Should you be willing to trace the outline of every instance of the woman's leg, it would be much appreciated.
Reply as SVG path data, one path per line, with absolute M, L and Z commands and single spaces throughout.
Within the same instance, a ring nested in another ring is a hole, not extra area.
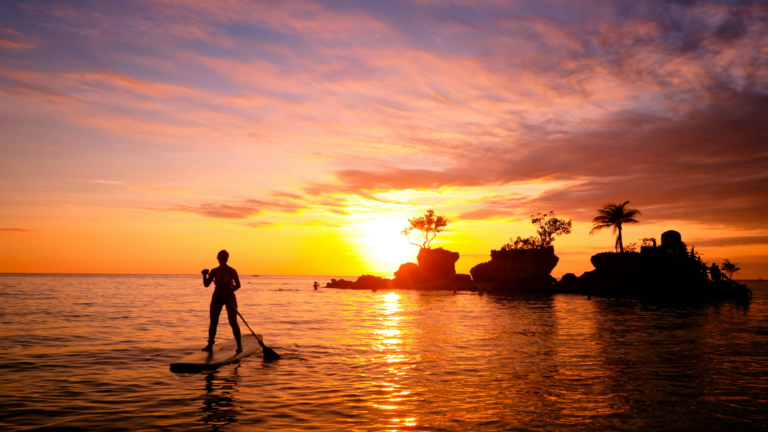
M 228 297 L 228 301 L 226 305 L 229 323 L 232 329 L 235 339 L 237 343 L 237 353 L 242 352 L 241 333 L 239 325 L 237 319 L 237 301 L 234 294 Z
M 217 332 L 217 328 L 222 307 L 224 303 L 220 297 L 216 296 L 212 296 L 210 307 L 210 317 L 209 334 L 208 345 L 202 350 L 206 351 L 210 351 L 214 343 L 215 337 Z

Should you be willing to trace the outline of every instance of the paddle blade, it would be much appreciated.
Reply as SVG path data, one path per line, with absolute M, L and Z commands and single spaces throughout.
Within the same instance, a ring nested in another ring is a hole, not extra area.
M 263 353 L 263 357 L 264 361 L 271 361 L 278 360 L 282 357 L 270 348 L 264 345 L 262 345 Z

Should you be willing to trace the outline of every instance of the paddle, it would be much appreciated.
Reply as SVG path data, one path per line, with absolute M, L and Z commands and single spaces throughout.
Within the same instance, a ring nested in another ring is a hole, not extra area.
M 280 355 L 270 348 L 265 345 L 262 341 L 255 333 L 248 324 L 242 315 L 238 310 L 236 306 L 230 302 L 229 298 L 225 297 L 228 304 L 234 308 L 239 317 L 240 317 L 251 332 L 256 338 L 257 342 L 259 343 L 263 350 L 263 359 L 266 361 L 271 361 L 281 359 Z

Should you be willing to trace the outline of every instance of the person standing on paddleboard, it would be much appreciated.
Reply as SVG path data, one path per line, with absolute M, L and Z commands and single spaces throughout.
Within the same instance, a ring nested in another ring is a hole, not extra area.
M 237 271 L 233 268 L 227 265 L 229 254 L 226 250 L 222 250 L 217 254 L 217 259 L 220 265 L 212 270 L 205 269 L 201 272 L 203 276 L 203 282 L 205 287 L 209 287 L 213 281 L 215 288 L 210 305 L 210 320 L 208 344 L 202 351 L 212 351 L 217 330 L 220 315 L 222 307 L 226 306 L 229 323 L 232 329 L 234 337 L 237 343 L 237 354 L 242 352 L 241 334 L 237 319 L 237 301 L 234 292 L 239 289 L 241 285 Z

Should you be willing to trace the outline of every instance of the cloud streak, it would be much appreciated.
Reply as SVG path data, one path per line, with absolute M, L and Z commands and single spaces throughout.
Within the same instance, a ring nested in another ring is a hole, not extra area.
M 696 239 L 688 241 L 689 244 L 699 246 L 735 246 L 758 245 L 768 245 L 768 236 L 742 236 L 740 237 L 725 237 L 706 239 Z
M 766 229 L 768 158 L 768 5 L 745 1 L 585 1 L 394 2 L 383 8 L 374 2 L 283 1 L 279 2 L 162 0 L 149 2 L 53 3 L 45 8 L 11 0 L 0 5 L 0 146 L 21 172 L 51 172 L 51 184 L 92 183 L 83 179 L 124 179 L 96 181 L 110 188 L 110 204 L 229 220 L 278 229 L 288 222 L 263 221 L 274 213 L 289 219 L 311 210 L 320 227 L 362 215 L 434 204 L 452 218 L 468 222 L 514 218 L 551 210 L 585 223 L 602 204 L 627 200 L 644 211 L 644 222 L 681 221 L 762 235 Z M 101 205 L 81 190 L 73 190 L 58 203 Z M 49 152 L 35 155 L 23 137 L 39 129 L 53 134 L 32 144 Z M 100 166 L 121 168 L 105 172 L 57 174 L 82 163 L 89 170 Z M 42 185 L 31 181 L 9 187 L 22 195 Z
M 267 201 L 251 199 L 245 199 L 234 203 L 204 203 L 197 205 L 177 205 L 173 207 L 164 209 L 155 209 L 162 211 L 174 211 L 190 213 L 211 218 L 228 219 L 247 219 L 268 212 L 277 212 L 295 214 L 305 208 L 303 205 L 291 202 Z

